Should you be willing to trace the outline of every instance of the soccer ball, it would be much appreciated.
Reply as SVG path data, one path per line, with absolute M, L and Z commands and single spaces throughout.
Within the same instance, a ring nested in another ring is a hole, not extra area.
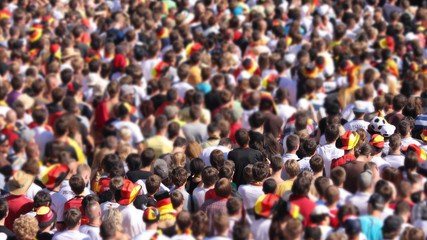
M 381 132 L 382 127 L 386 124 L 386 122 L 384 118 L 377 116 L 373 118 L 370 123 L 372 127 L 372 129 L 376 132 Z

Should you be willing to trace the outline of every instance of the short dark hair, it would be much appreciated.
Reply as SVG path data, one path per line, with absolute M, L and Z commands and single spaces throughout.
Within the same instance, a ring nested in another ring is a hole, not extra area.
M 5 218 L 9 209 L 9 205 L 7 200 L 5 198 L 1 198 L 0 201 L 0 220 Z
M 129 169 L 129 171 L 133 171 L 138 170 L 141 168 L 141 164 L 140 157 L 135 153 L 130 153 L 126 158 L 126 163 Z
M 187 179 L 187 171 L 182 167 L 178 167 L 172 170 L 172 180 L 173 184 L 177 187 L 181 187 L 182 186 L 186 183 Z
M 296 194 L 297 195 L 307 195 L 309 191 L 311 183 L 309 179 L 307 177 L 301 176 L 302 177 L 297 177 L 292 186 L 292 193 Z
M 25 149 L 26 145 L 27 145 L 26 141 L 22 138 L 19 138 L 14 141 L 12 146 L 15 153 L 19 153 L 20 152 L 24 149 Z
M 264 180 L 262 191 L 263 189 L 264 194 L 269 194 L 267 193 L 273 194 L 275 193 L 277 186 L 277 184 L 275 180 L 270 178 L 265 181 Z
M 65 135 L 68 129 L 69 121 L 65 120 L 67 119 L 63 117 L 59 117 L 55 122 L 54 127 L 55 134 L 58 136 L 62 136 Z
M 158 131 L 167 127 L 167 117 L 164 115 L 160 115 L 156 117 L 155 120 L 154 126 L 155 126 L 157 131 Z
M 183 211 L 179 213 L 178 214 L 176 218 L 176 223 L 179 229 L 179 230 L 184 231 L 188 229 L 191 225 L 192 220 L 191 219 L 191 214 L 187 211 Z
M 216 149 L 212 151 L 210 155 L 210 162 L 212 166 L 218 170 L 223 166 L 225 159 L 224 154 L 221 150 L 217 149 Z
M 337 124 L 330 124 L 326 127 L 325 132 L 325 138 L 327 142 L 327 143 L 331 143 L 335 141 L 339 136 L 339 125 Z
M 402 110 L 405 106 L 407 102 L 407 98 L 403 95 L 401 94 L 396 95 L 393 99 L 393 110 L 398 111 Z
M 399 124 L 398 126 L 398 130 L 401 136 L 406 136 L 408 134 L 411 127 L 411 126 L 410 122 L 406 120 L 402 120 Z
M 116 234 L 116 224 L 113 220 L 107 219 L 103 220 L 100 227 L 100 235 L 102 238 L 103 239 L 113 239 Z
M 346 178 L 346 173 L 344 169 L 345 168 L 339 167 L 335 167 L 335 168 L 331 170 L 330 177 L 332 181 L 335 186 L 339 186 L 344 183 L 344 182 Z
M 161 184 L 162 179 L 159 176 L 155 175 L 151 175 L 151 176 L 147 178 L 145 185 L 146 185 L 147 193 L 152 195 L 156 193 L 159 188 Z
M 222 178 L 216 182 L 214 189 L 216 195 L 220 197 L 226 198 L 230 196 L 232 189 L 232 187 L 229 179 L 223 178 Z
M 241 199 L 237 197 L 233 197 L 228 199 L 226 205 L 227 211 L 229 215 L 234 215 L 238 213 L 242 208 L 243 203 Z
M 300 138 L 299 136 L 295 134 L 292 134 L 288 136 L 286 140 L 286 146 L 288 151 L 298 150 L 296 149 L 297 147 L 300 143 Z
M 218 180 L 218 170 L 215 168 L 211 166 L 207 166 L 209 167 L 205 167 L 202 172 L 202 182 L 204 183 L 205 187 L 209 187 L 214 185 Z
M 307 156 L 311 156 L 316 152 L 317 148 L 317 144 L 315 140 L 316 139 L 310 138 L 303 142 L 303 146 L 302 146 L 304 151 L 306 155 Z
M 31 114 L 34 121 L 39 125 L 43 124 L 46 121 L 47 117 L 47 111 L 45 109 L 41 108 L 37 109 L 36 108 L 33 112 L 32 110 L 32 114 Z
M 202 113 L 201 111 L 201 107 L 197 105 L 194 105 L 190 107 L 190 112 L 189 110 L 190 116 L 190 118 L 193 120 L 199 119 L 200 118 Z
M 320 155 L 316 154 L 311 158 L 309 162 L 310 166 L 310 167 L 314 173 L 316 173 L 321 172 L 324 168 L 324 163 L 323 159 Z
M 69 209 L 67 209 L 64 213 L 64 222 L 66 227 L 70 229 L 75 227 L 79 224 L 80 218 L 81 220 L 82 215 L 80 211 L 77 207 L 73 207 Z
M 140 161 L 141 159 L 141 167 L 146 167 L 151 165 L 155 158 L 155 153 L 153 149 L 151 148 L 146 148 L 141 154 Z
M 19 90 L 22 86 L 24 82 L 22 76 L 18 75 L 16 76 L 14 76 L 11 80 L 11 85 L 14 91 L 15 90 Z
M 241 128 L 236 131 L 235 136 L 236 141 L 238 144 L 238 145 L 242 147 L 247 145 L 249 142 L 249 135 L 247 131 L 245 129 Z
M 314 185 L 319 195 L 320 196 L 324 196 L 324 194 L 328 186 L 329 187 L 331 185 L 329 179 L 326 177 L 322 177 L 324 176 L 320 177 L 319 177 L 315 180 Z
M 264 124 L 265 120 L 265 116 L 263 112 L 259 111 L 255 112 L 249 117 L 249 123 L 252 129 L 253 128 L 258 128 L 260 127 Z
M 33 199 L 34 201 L 34 208 L 36 209 L 41 206 L 50 206 L 52 202 L 51 195 L 48 193 L 44 191 L 41 191 L 37 192 Z
M 283 169 L 284 163 L 282 157 L 278 156 L 274 155 L 276 156 L 272 156 L 270 160 L 270 167 L 271 167 L 273 172 L 281 171 Z
M 257 162 L 253 165 L 252 172 L 252 176 L 255 181 L 262 181 L 268 176 L 269 172 L 269 167 L 266 163 L 262 162 Z
M 175 209 L 181 205 L 184 201 L 184 199 L 183 194 L 179 191 L 172 191 L 170 195 L 171 200 L 173 208 Z
M 102 161 L 102 168 L 106 173 L 110 173 L 113 168 L 118 165 L 122 163 L 121 162 L 120 157 L 115 154 L 109 154 L 105 156 Z
M 85 184 L 84 180 L 80 175 L 76 174 L 72 176 L 69 181 L 70 186 L 75 195 L 79 195 L 83 193 L 85 188 Z

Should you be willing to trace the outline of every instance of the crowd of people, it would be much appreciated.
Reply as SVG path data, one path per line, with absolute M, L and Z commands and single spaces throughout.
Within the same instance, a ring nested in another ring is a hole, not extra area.
M 427 234 L 427 3 L 419 0 L 50 0 L 0 0 L 0 240 L 149 240 L 153 239 L 192 240 L 303 240 L 423 240 Z

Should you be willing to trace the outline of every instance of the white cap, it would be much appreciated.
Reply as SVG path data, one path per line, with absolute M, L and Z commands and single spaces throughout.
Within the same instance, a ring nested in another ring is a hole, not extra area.
M 418 36 L 417 36 L 412 32 L 410 32 L 405 35 L 405 39 L 406 41 L 410 41 L 414 40 L 419 39 Z
M 313 215 L 317 216 L 320 215 L 327 214 L 331 217 L 333 217 L 333 215 L 331 214 L 329 209 L 324 205 L 318 205 L 313 209 L 312 214 Z
M 241 71 L 237 78 L 238 82 L 239 81 L 243 79 L 248 79 L 253 75 L 246 71 Z
M 295 61 L 296 57 L 296 55 L 292 53 L 287 53 L 284 57 L 285 62 L 288 63 L 293 63 Z
M 305 110 L 308 110 L 310 105 L 310 103 L 307 99 L 303 98 L 302 98 L 298 100 L 297 104 L 297 108 Z
M 365 101 L 358 100 L 354 102 L 353 112 L 365 113 L 367 110 L 367 105 Z

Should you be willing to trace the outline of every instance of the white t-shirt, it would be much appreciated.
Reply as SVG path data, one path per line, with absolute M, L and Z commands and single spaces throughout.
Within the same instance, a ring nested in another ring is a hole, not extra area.
M 321 238 L 322 240 L 326 240 L 326 239 L 334 230 L 333 228 L 329 226 L 324 226 L 323 225 L 319 226 L 319 227 L 321 231 Z
M 101 218 L 104 219 L 104 216 L 107 214 L 108 210 L 108 209 L 113 208 L 117 208 L 121 205 L 115 202 L 106 201 L 106 202 L 100 204 L 101 212 Z
M 414 144 L 418 146 L 420 145 L 420 142 L 415 139 L 411 137 L 407 137 L 409 138 L 402 138 L 401 141 L 401 147 L 405 147 L 411 144 Z
M 352 204 L 358 208 L 359 210 L 360 216 L 367 215 L 368 213 L 368 201 L 371 195 L 370 193 L 361 192 L 357 191 L 356 193 L 346 199 L 346 203 Z
M 330 171 L 332 159 L 335 159 L 343 156 L 344 154 L 344 150 L 336 148 L 335 145 L 336 144 L 328 144 L 320 147 L 318 147 L 317 154 L 319 154 L 322 158 L 324 162 L 325 168 L 325 172 L 327 177 L 330 177 Z
M 264 219 L 259 219 L 255 221 L 252 223 L 250 228 L 251 232 L 253 235 L 254 239 L 258 240 L 269 240 L 269 231 L 272 221 L 272 219 L 266 219 L 262 218 Z
M 383 158 L 383 159 L 391 165 L 391 167 L 397 168 L 404 165 L 404 156 L 400 154 L 401 155 L 388 155 Z
M 375 164 L 378 166 L 380 174 L 382 173 L 382 169 L 385 167 L 390 166 L 392 165 L 386 161 L 382 158 L 377 156 L 374 156 L 371 160 L 371 162 L 377 163 Z
M 50 190 L 46 188 L 41 191 L 44 191 L 50 194 L 51 196 L 52 202 L 51 209 L 56 213 L 57 217 L 56 221 L 59 222 L 63 222 L 64 206 L 64 205 L 67 201 L 67 199 L 62 195 L 58 192 L 50 191 Z M 77 232 L 79 231 L 74 231 Z
M 96 227 L 92 226 L 85 224 L 87 225 L 84 225 L 80 226 L 79 231 L 82 233 L 89 235 L 89 236 L 91 239 L 92 240 L 102 240 L 101 236 L 100 235 L 100 227 Z
M 194 87 L 190 84 L 187 82 L 178 82 L 174 84 L 173 84 L 172 88 L 176 88 L 178 92 L 179 97 L 183 99 L 184 99 L 185 95 L 188 90 L 194 89 Z
M 36 143 L 38 146 L 40 151 L 40 155 L 44 157 L 44 153 L 46 144 L 54 139 L 54 136 L 52 132 L 50 132 L 43 127 L 37 127 L 39 126 L 35 127 L 34 126 L 33 130 L 35 134 L 34 138 Z
M 264 193 L 262 190 L 262 186 L 258 186 L 250 184 L 246 184 L 244 185 L 240 185 L 238 189 L 238 193 L 239 193 L 243 200 L 243 204 L 245 209 L 248 210 L 253 209 L 257 200 L 260 196 L 264 195 Z M 247 214 L 247 219 L 249 223 L 251 223 L 255 220 L 255 216 L 251 214 Z
M 210 190 L 210 189 L 202 187 L 196 187 L 193 192 L 193 198 L 194 206 L 196 209 L 200 209 L 200 208 L 205 201 L 205 196 L 206 192 Z
M 175 235 L 170 239 L 173 240 L 195 240 L 195 239 L 192 235 L 182 234 L 178 234 L 180 235 Z
M 145 223 L 142 221 L 143 217 L 143 211 L 136 208 L 133 204 L 128 204 L 130 205 L 120 205 L 118 208 L 122 211 L 123 219 L 122 223 L 124 232 L 128 234 L 130 237 L 134 237 L 141 233 L 145 230 Z
M 53 236 L 52 240 L 91 240 L 89 236 L 78 231 L 72 230 L 66 230 L 62 232 L 58 232 Z
M 289 99 L 290 105 L 295 106 L 296 106 L 297 100 L 297 82 L 291 79 L 284 77 L 280 77 L 280 81 L 278 85 L 279 88 L 282 87 L 288 90 L 289 95 Z
M 345 204 L 347 198 L 352 195 L 352 194 L 343 188 L 338 188 L 339 192 L 340 199 L 339 200 L 338 204 L 342 206 L 343 205 Z
M 224 154 L 224 158 L 227 159 L 228 154 L 231 150 L 228 148 L 224 146 L 220 145 L 216 146 L 214 146 L 203 149 L 202 154 L 201 152 L 200 158 L 204 161 L 205 165 L 205 167 L 210 166 L 211 166 L 210 161 L 210 155 L 212 152 L 212 151 L 217 149 L 222 151 Z
M 42 188 L 34 183 L 32 183 L 28 189 L 26 193 L 26 197 L 31 200 L 33 200 L 35 195 L 38 194 L 36 193 L 42 190 Z
M 299 160 L 297 160 L 298 163 L 300 167 L 300 173 L 304 171 L 310 171 L 313 175 L 313 172 L 311 168 L 310 167 L 310 162 L 309 164 L 311 157 L 305 157 Z
M 143 76 L 148 80 L 149 80 L 154 77 L 152 77 L 152 71 L 155 66 L 161 60 L 158 58 L 154 58 L 156 59 L 148 59 L 142 62 L 142 66 Z
M 113 127 L 114 125 L 118 131 L 119 130 L 123 127 L 127 127 L 131 130 L 132 134 L 131 141 L 130 139 L 130 144 L 135 148 L 136 148 L 138 143 L 142 143 L 144 140 L 141 130 L 139 127 L 139 126 L 132 122 L 126 121 L 120 121 L 120 120 L 112 123 Z
M 150 240 L 152 237 L 157 231 L 155 230 L 147 230 L 145 231 L 133 238 L 131 239 L 134 240 Z M 157 236 L 157 239 L 160 240 L 166 240 L 171 239 L 163 234 L 161 234 Z
M 343 126 L 346 131 L 355 131 L 359 129 L 364 129 L 366 131 L 368 128 L 369 122 L 360 119 L 358 120 L 353 120 L 349 122 L 348 122 Z
M 231 238 L 220 236 L 214 236 L 212 237 L 207 237 L 203 239 L 205 240 L 231 240 Z
M 249 118 L 254 112 L 258 111 L 258 110 L 257 106 L 256 108 L 248 110 L 243 110 L 242 116 L 241 119 L 241 124 L 242 128 L 247 129 L 245 130 L 250 130 L 251 128 L 249 122 Z
M 278 116 L 282 118 L 284 123 L 285 124 L 290 117 L 295 114 L 296 110 L 296 108 L 292 106 L 288 105 L 281 104 L 277 104 L 276 107 L 278 114 Z

